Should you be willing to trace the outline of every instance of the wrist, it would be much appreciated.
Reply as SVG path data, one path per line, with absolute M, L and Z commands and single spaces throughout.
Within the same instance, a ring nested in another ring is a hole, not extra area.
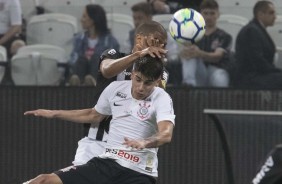
M 131 54 L 131 56 L 133 57 L 133 61 L 134 60 L 141 57 L 141 51 L 137 51 Z

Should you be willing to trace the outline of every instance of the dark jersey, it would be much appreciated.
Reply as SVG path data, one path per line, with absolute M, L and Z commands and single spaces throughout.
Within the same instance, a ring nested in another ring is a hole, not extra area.
M 131 78 L 132 66 L 131 66 L 116 76 L 111 79 L 111 80 L 104 78 L 99 69 L 97 80 L 98 81 L 98 85 L 96 86 L 99 86 L 99 83 L 100 82 L 102 83 L 100 85 L 107 84 L 107 85 L 113 81 L 116 80 L 130 80 Z M 127 55 L 125 53 L 121 53 L 117 51 L 114 49 L 108 49 L 103 52 L 100 58 L 100 64 L 102 60 L 106 58 L 113 59 L 118 59 Z M 166 69 L 164 69 L 162 77 L 162 86 L 165 87 L 168 80 L 168 77 L 169 75 Z M 103 82 L 103 81 L 107 81 L 108 82 Z

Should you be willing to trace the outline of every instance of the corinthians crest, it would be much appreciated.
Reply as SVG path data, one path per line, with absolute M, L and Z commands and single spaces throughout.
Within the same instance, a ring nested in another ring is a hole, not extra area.
M 140 107 L 138 111 L 137 110 L 137 115 L 142 119 L 144 119 L 148 117 L 149 115 L 149 110 L 148 110 L 151 105 L 146 103 L 149 103 L 145 101 L 140 103 L 139 102 L 139 107 Z

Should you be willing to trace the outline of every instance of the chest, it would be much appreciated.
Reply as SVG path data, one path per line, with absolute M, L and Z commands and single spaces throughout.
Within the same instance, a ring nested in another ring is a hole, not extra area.
M 145 121 L 154 119 L 155 115 L 155 109 L 153 103 L 150 101 L 145 101 L 135 100 L 131 98 L 129 99 L 125 99 L 115 98 L 111 104 L 112 106 L 112 113 L 113 119 L 116 118 L 122 118 L 126 117 L 135 119 L 139 121 Z

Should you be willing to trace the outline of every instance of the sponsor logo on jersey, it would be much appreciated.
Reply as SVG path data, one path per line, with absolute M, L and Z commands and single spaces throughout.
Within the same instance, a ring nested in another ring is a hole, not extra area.
M 127 151 L 116 149 L 112 149 L 106 148 L 106 153 L 109 153 L 124 160 L 129 161 L 134 163 L 138 163 L 140 160 L 141 159 L 137 156 L 132 154 L 133 153 L 128 153 Z
M 126 98 L 128 96 L 126 94 L 119 92 L 117 92 L 116 96 L 120 97 L 121 98 Z
M 114 106 L 122 106 L 122 104 L 118 104 L 115 102 L 114 101 Z
M 142 119 L 144 119 L 148 117 L 149 115 L 149 107 L 152 105 L 148 104 L 147 103 L 145 100 L 144 102 L 139 104 L 140 107 L 138 111 L 137 110 L 137 115 Z
M 112 49 L 108 51 L 109 56 L 110 55 L 112 55 L 116 54 L 116 50 L 114 49 Z

